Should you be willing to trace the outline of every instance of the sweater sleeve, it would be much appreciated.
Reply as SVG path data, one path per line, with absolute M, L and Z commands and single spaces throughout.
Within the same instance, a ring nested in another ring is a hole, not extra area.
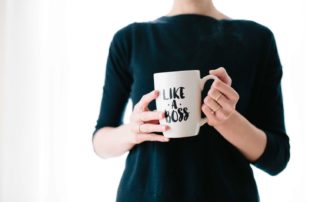
M 286 166 L 290 157 L 290 148 L 289 139 L 286 133 L 284 118 L 284 111 L 281 85 L 282 71 L 282 66 L 279 57 L 276 44 L 273 34 L 269 29 L 267 53 L 261 69 L 262 69 L 259 79 L 259 86 L 255 101 L 251 117 L 256 126 L 265 132 L 267 139 L 266 147 L 262 155 L 252 164 L 271 175 L 276 175 L 282 171 Z
M 124 120 L 122 120 L 126 105 L 130 94 L 132 81 L 132 76 L 129 70 L 129 57 L 130 59 L 129 50 L 129 40 L 127 40 L 126 33 L 124 29 L 120 29 L 114 36 L 110 44 L 106 67 L 102 98 L 100 106 L 100 111 L 92 137 L 93 138 L 96 133 L 100 128 L 108 126 L 112 127 L 116 127 L 122 124 Z

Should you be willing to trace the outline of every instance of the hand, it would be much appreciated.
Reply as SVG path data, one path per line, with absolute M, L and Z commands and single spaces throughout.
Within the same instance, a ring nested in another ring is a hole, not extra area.
M 223 67 L 210 71 L 209 73 L 218 77 L 220 79 L 214 81 L 207 95 L 204 100 L 204 104 L 202 106 L 202 110 L 206 116 L 208 120 L 208 124 L 214 127 L 223 123 L 230 118 L 233 113 L 235 112 L 235 108 L 237 103 L 239 99 L 239 95 L 231 86 L 232 80 Z
M 152 132 L 163 132 L 169 129 L 169 126 L 165 125 L 160 125 L 158 121 L 166 117 L 164 112 L 155 111 L 151 111 L 147 108 L 150 102 L 155 99 L 159 96 L 159 92 L 155 90 L 149 93 L 144 95 L 141 99 L 135 106 L 130 118 L 130 124 L 129 122 L 131 132 L 130 135 L 131 143 L 135 144 L 139 144 L 145 141 L 155 141 L 166 142 L 170 139 L 160 135 L 155 134 Z

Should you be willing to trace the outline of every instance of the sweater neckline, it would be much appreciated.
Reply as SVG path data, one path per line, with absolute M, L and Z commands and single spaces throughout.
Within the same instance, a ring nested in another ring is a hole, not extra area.
M 191 14 L 181 14 L 170 16 L 165 15 L 158 18 L 159 20 L 172 21 L 180 22 L 187 21 L 185 22 L 196 20 L 194 21 L 203 20 L 207 20 L 215 22 L 219 21 L 221 21 L 211 16 L 204 15 L 200 14 L 193 14 L 189 13 Z

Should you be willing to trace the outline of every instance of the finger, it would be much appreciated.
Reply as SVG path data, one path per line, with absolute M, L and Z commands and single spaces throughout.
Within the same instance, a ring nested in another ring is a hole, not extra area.
M 222 106 L 219 104 L 209 96 L 208 96 L 204 99 L 204 103 L 214 112 L 215 112 L 221 108 Z
M 140 132 L 143 133 L 161 132 L 164 132 L 168 130 L 169 128 L 170 127 L 166 125 L 152 124 L 143 124 L 141 125 L 140 126 Z
M 225 96 L 229 99 L 234 101 L 238 101 L 239 97 L 238 93 L 230 86 L 219 80 L 215 80 L 211 86 L 211 87 L 210 91 L 213 87 L 213 89 L 217 89 L 218 90 Z
M 221 95 L 217 101 L 211 98 L 213 101 L 214 102 L 218 103 L 221 107 L 222 108 L 213 109 L 211 110 L 215 111 L 215 115 L 219 118 L 225 119 L 226 118 L 234 111 L 235 107 L 235 103 L 228 99 L 223 95 Z M 209 103 L 208 105 L 210 106 Z
M 219 68 L 212 70 L 209 71 L 209 73 L 216 76 L 225 83 L 230 86 L 231 86 L 232 81 L 230 76 L 227 73 L 227 72 L 224 67 L 219 67 Z
M 146 141 L 151 141 L 168 142 L 169 140 L 170 139 L 161 135 L 157 135 L 157 134 L 152 133 L 150 134 L 135 134 L 134 138 L 134 142 L 135 144 L 139 144 Z
M 219 95 L 218 100 L 213 97 L 216 97 L 216 94 L 219 93 L 217 90 L 214 90 L 212 89 L 208 91 L 208 95 L 217 103 L 226 111 L 229 112 L 233 110 L 234 103 L 233 103 L 222 94 L 220 93 L 220 97 Z
M 203 113 L 205 114 L 208 119 L 212 119 L 214 117 L 214 113 L 208 105 L 204 104 L 203 103 L 201 110 L 202 108 Z
M 139 102 L 135 105 L 134 110 L 135 111 L 146 111 L 147 108 L 150 102 L 155 99 L 159 96 L 159 91 L 155 90 L 152 91 L 147 94 L 143 95 Z
M 208 119 L 208 124 L 214 126 L 212 125 L 216 125 L 222 122 L 221 121 L 221 120 L 225 120 L 227 117 L 223 109 L 216 111 L 218 112 L 213 112 L 210 108 L 210 107 L 205 104 L 203 104 L 201 109 Z
M 218 102 L 219 98 L 220 100 L 223 95 L 219 90 L 212 88 L 208 91 L 208 95 L 216 101 Z
M 148 121 L 148 123 L 155 124 L 160 124 L 159 120 L 152 120 Z M 152 110 L 155 111 L 157 110 Z M 149 109 L 149 111 L 150 111 L 150 110 Z
M 149 106 L 145 107 L 145 110 L 143 111 L 152 111 L 147 107 Z
M 133 121 L 136 122 L 143 122 L 155 120 L 160 120 L 164 118 L 165 118 L 165 114 L 164 112 L 154 111 L 147 111 L 143 112 L 135 112 L 135 114 L 133 116 Z

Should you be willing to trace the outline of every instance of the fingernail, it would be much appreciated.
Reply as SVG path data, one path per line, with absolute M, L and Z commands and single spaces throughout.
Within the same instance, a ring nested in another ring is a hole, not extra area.
M 165 112 L 162 112 L 162 118 L 165 118 Z
M 169 126 L 165 125 L 163 127 L 163 131 L 165 131 L 169 129 Z
M 164 112 L 161 112 L 159 116 L 160 119 L 163 119 L 165 117 Z
M 169 138 L 164 137 L 163 140 L 167 142 L 169 141 Z

